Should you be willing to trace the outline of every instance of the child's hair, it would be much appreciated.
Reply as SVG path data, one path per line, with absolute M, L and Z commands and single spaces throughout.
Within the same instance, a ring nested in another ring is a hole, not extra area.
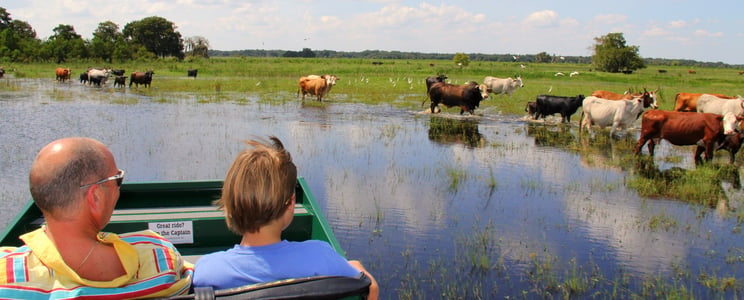
M 219 207 L 225 211 L 228 228 L 239 234 L 257 232 L 263 226 L 280 217 L 286 210 L 291 201 L 297 181 L 297 169 L 292 161 L 290 153 L 286 151 L 280 140 L 274 136 L 270 136 L 271 143 L 264 141 L 249 140 L 244 142 L 253 148 L 242 151 L 236 158 L 228 170 L 224 181 L 221 198 L 215 202 Z

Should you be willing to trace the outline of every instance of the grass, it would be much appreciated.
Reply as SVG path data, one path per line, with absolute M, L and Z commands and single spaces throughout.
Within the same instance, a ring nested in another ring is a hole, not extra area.
M 141 87 L 136 91 L 146 95 L 168 92 L 182 92 L 211 94 L 224 92 L 278 94 L 295 101 L 297 89 L 297 80 L 300 76 L 310 74 L 335 74 L 340 79 L 330 93 L 327 101 L 372 104 L 386 104 L 413 109 L 421 109 L 421 102 L 426 100 L 424 78 L 444 72 L 452 83 L 462 83 L 469 81 L 482 82 L 484 76 L 509 77 L 520 73 L 526 86 L 516 91 L 512 97 L 493 96 L 481 103 L 481 110 L 496 111 L 508 114 L 523 114 L 524 104 L 528 101 L 533 101 L 536 95 L 549 93 L 556 95 L 588 95 L 594 90 L 600 89 L 621 92 L 625 90 L 659 89 L 661 109 L 673 109 L 674 94 L 681 92 L 714 92 L 733 95 L 742 94 L 740 87 L 744 78 L 731 69 L 697 68 L 697 74 L 687 74 L 685 67 L 665 66 L 669 73 L 659 74 L 655 65 L 630 74 L 616 74 L 590 71 L 590 65 L 557 63 L 549 64 L 529 63 L 525 69 L 520 68 L 521 63 L 472 61 L 468 67 L 459 68 L 450 61 L 410 60 L 383 60 L 383 65 L 372 65 L 372 59 L 320 59 L 236 57 L 220 57 L 216 58 L 179 61 L 167 59 L 150 62 L 133 62 L 109 64 L 96 62 L 74 62 L 67 64 L 10 64 L 4 67 L 14 76 L 21 78 L 54 78 L 54 68 L 67 67 L 73 70 L 72 82 L 77 82 L 78 74 L 92 66 L 126 69 L 127 73 L 134 71 L 154 70 L 153 86 L 149 89 Z M 579 71 L 580 75 L 572 77 L 555 77 L 553 73 Z M 193 68 L 199 68 L 199 78 L 186 78 L 186 71 Z M 428 63 L 435 63 L 436 67 L 431 67 Z

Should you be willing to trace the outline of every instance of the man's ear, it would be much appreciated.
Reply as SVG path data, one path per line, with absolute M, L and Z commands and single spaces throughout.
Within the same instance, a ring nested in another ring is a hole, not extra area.
M 85 209 L 89 210 L 90 214 L 97 218 L 99 218 L 102 214 L 103 205 L 102 200 L 103 200 L 98 193 L 99 185 L 95 185 L 90 186 L 86 192 L 85 197 L 85 205 L 86 205 Z

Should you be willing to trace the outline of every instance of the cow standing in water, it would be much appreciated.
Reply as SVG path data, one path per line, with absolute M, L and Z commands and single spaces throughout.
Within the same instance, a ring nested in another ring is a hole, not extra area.
M 661 138 L 677 146 L 690 145 L 697 145 L 694 157 L 696 163 L 702 163 L 701 154 L 705 154 L 704 158 L 707 162 L 713 159 L 714 150 L 725 149 L 730 152 L 730 162 L 734 163 L 736 154 L 740 148 L 744 133 L 735 132 L 734 128 L 738 118 L 732 112 L 722 115 L 706 113 L 652 110 L 645 113 L 642 118 L 641 131 L 640 137 L 635 148 L 635 154 L 639 155 L 643 147 L 648 141 L 648 149 L 650 156 L 654 156 L 654 148 Z
M 460 114 L 462 115 L 466 111 L 473 115 L 474 109 L 478 107 L 481 100 L 483 100 L 483 91 L 481 91 L 482 86 L 474 82 L 462 85 L 455 85 L 439 82 L 432 85 L 428 93 L 431 103 L 431 113 L 435 113 L 439 103 L 443 104 L 447 107 L 459 106 L 461 109 Z
M 575 113 L 582 104 L 584 97 L 583 95 L 579 95 L 571 97 L 564 96 L 540 95 L 536 97 L 536 112 L 533 119 L 538 120 L 541 116 L 544 120 L 546 116 L 560 113 L 562 118 L 562 123 L 570 122 L 571 115 Z
M 150 87 L 154 71 L 150 70 L 149 70 L 145 72 L 135 72 L 131 73 L 129 86 L 131 89 L 131 85 L 134 84 L 138 87 L 141 84 L 145 86 L 146 87 Z
M 65 81 L 70 79 L 71 69 L 67 68 L 56 68 L 55 72 L 56 76 L 56 80 L 59 82 L 65 82 Z
M 335 84 L 338 79 L 335 75 L 307 75 L 309 76 L 304 76 L 299 79 L 298 97 L 301 92 L 302 96 L 302 102 L 307 94 L 314 95 L 317 97 L 317 101 L 321 101 L 324 96 L 329 93 L 331 89 Z

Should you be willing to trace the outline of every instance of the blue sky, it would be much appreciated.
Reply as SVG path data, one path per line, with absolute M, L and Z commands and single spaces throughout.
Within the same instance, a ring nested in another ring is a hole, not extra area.
M 353 1 L 324 0 L 268 1 L 190 0 L 161 1 L 153 0 L 112 0 L 102 1 L 58 0 L 3 0 L 0 5 L 10 12 L 12 18 L 28 22 L 41 38 L 47 38 L 58 24 L 72 25 L 87 40 L 100 22 L 111 21 L 123 28 L 126 23 L 151 16 L 160 16 L 174 23 L 183 37 L 204 36 L 215 50 L 268 49 L 300 50 L 306 47 L 317 50 L 359 51 L 366 50 L 390 50 L 441 53 L 534 54 L 545 51 L 550 54 L 569 56 L 590 56 L 594 38 L 612 32 L 622 32 L 628 45 L 639 45 L 641 57 L 684 59 L 744 65 L 744 20 L 739 13 L 744 5 L 733 1 L 638 1 L 634 0 L 614 1 L 547 1 L 407 1 L 385 0 Z

